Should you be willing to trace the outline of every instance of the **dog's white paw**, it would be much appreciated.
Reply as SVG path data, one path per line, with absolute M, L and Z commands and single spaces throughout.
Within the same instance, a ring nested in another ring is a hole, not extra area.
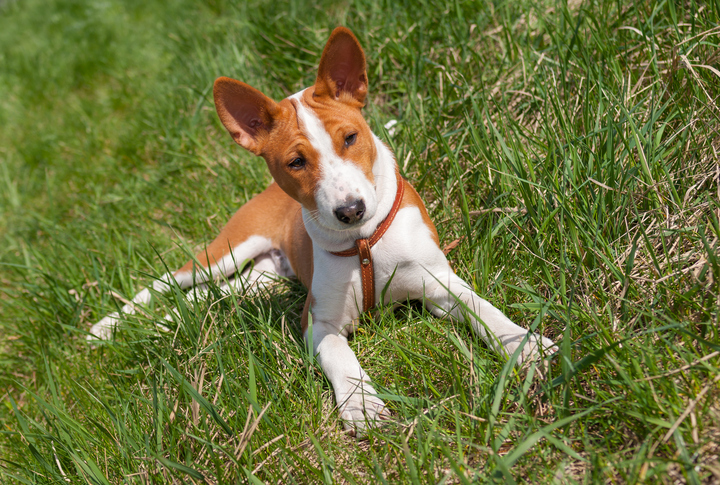
M 531 361 L 540 361 L 541 365 L 546 365 L 548 357 L 559 350 L 553 341 L 545 337 L 533 334 L 529 336 L 517 358 L 516 362 L 518 366 Z M 525 336 L 519 336 L 505 344 L 506 351 L 510 357 L 515 353 Z
M 352 435 L 360 439 L 364 437 L 368 428 L 379 425 L 379 421 L 389 418 L 389 413 L 383 401 L 375 396 L 376 392 L 372 387 L 366 384 L 362 389 L 358 389 L 347 398 L 342 404 L 340 416 L 344 423 L 344 428 Z
M 117 312 L 113 312 L 92 326 L 86 338 L 87 341 L 92 342 L 100 340 L 110 340 L 119 322 L 119 315 Z

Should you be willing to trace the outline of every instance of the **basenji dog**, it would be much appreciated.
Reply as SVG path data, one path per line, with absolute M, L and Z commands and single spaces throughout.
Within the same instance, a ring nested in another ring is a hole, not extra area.
M 418 299 L 435 315 L 469 322 L 490 348 L 519 362 L 543 357 L 556 348 L 551 340 L 531 333 L 510 321 L 502 312 L 476 294 L 469 285 L 454 273 L 439 245 L 438 234 L 418 193 L 401 175 L 392 151 L 371 131 L 362 114 L 369 88 L 364 51 L 351 31 L 340 26 L 333 31 L 323 51 L 314 85 L 278 102 L 242 82 L 221 76 L 214 82 L 214 100 L 220 120 L 238 145 L 264 158 L 275 182 L 240 208 L 207 248 L 175 273 L 165 275 L 152 285 L 156 292 L 166 292 L 174 282 L 183 289 L 247 269 L 236 279 L 241 285 L 261 284 L 278 276 L 296 276 L 308 290 L 301 323 L 303 335 L 333 387 L 339 412 L 348 432 L 361 434 L 388 413 L 347 341 L 360 323 L 359 317 L 376 305 Z M 111 338 L 119 317 L 115 312 L 93 326 L 88 339 Z M 151 291 L 144 289 L 120 312 L 130 314 L 151 299 Z

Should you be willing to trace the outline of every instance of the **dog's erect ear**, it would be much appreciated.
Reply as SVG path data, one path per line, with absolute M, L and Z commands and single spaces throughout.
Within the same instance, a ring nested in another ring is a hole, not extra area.
M 344 93 L 349 94 L 363 106 L 368 90 L 368 82 L 365 57 L 364 53 L 358 41 L 351 31 L 344 27 L 337 27 L 332 33 L 324 49 L 319 66 L 315 87 L 315 95 L 327 95 L 337 99 Z
M 217 112 L 221 121 L 236 142 L 246 149 L 254 153 L 259 154 L 258 136 L 272 128 L 273 121 L 279 111 L 278 105 L 272 100 L 259 91 L 244 83 L 225 77 L 219 77 L 214 84 L 214 99 Z

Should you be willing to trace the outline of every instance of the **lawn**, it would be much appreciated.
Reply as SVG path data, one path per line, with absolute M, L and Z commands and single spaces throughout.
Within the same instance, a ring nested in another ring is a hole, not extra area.
M 0 483 L 534 483 L 720 483 L 720 2 L 545 1 L 259 0 L 154 1 L 4 0 L 0 8 Z M 180 290 L 156 299 L 149 308 L 125 320 L 114 341 L 91 347 L 85 340 L 89 327 L 166 271 L 178 267 L 213 238 L 236 209 L 271 181 L 263 161 L 235 146 L 216 117 L 211 84 L 220 75 L 241 79 L 278 100 L 312 83 L 324 42 L 337 24 L 352 28 L 367 51 L 371 95 L 365 113 L 373 129 L 394 151 L 402 172 L 422 194 L 455 270 L 514 321 L 554 339 L 560 347 L 547 376 L 515 368 L 488 349 L 465 324 L 440 321 L 412 302 L 366 321 L 350 344 L 392 412 L 392 419 L 359 442 L 342 431 L 331 388 L 303 343 L 298 326 L 305 293 L 297 281 L 282 282 L 259 295 L 212 296 L 192 306 Z M 166 334 L 154 325 L 177 308 Z M 398 121 L 392 134 L 383 127 L 391 118 Z

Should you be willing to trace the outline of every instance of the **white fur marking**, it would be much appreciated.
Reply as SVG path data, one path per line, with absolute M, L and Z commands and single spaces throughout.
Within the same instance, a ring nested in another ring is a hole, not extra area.
M 337 219 L 333 210 L 355 200 L 362 199 L 366 207 L 365 220 L 372 218 L 377 210 L 378 202 L 373 184 L 368 180 L 360 169 L 353 162 L 343 159 L 335 151 L 331 137 L 318 117 L 302 103 L 298 102 L 296 106 L 298 118 L 301 122 L 304 133 L 308 140 L 320 155 L 321 177 L 315 193 L 315 201 L 318 207 L 319 223 L 327 228 L 337 230 L 345 230 L 349 227 Z
M 211 278 L 215 279 L 222 275 L 227 276 L 232 275 L 248 261 L 273 250 L 271 240 L 261 236 L 252 236 L 234 248 L 216 264 L 207 269 L 198 267 L 196 271 L 176 272 L 174 276 L 168 272 L 152 283 L 153 291 L 163 294 L 170 290 L 173 279 L 183 289 L 206 282 Z M 150 302 L 152 296 L 149 289 L 144 288 L 127 304 L 123 306 L 120 312 L 113 312 L 92 326 L 87 337 L 89 341 L 110 339 L 119 322 L 120 314 L 131 315 Z

